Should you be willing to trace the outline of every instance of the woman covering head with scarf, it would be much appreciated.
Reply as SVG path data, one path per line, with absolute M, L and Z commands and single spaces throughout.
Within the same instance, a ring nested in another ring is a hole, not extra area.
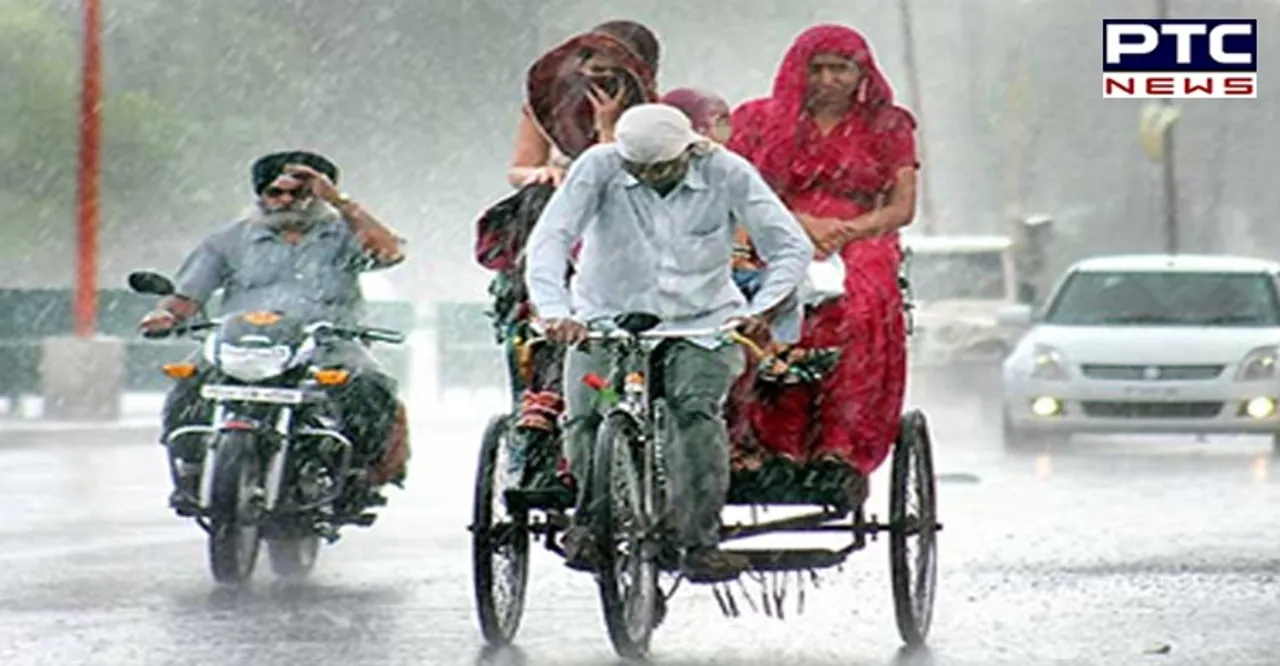
M 507 182 L 520 191 L 488 209 L 478 221 L 476 255 L 482 265 L 498 273 L 490 289 L 496 300 L 495 309 L 508 346 L 511 369 L 521 405 L 514 464 L 522 465 L 525 486 L 545 486 L 552 482 L 557 421 L 563 407 L 561 384 L 563 348 L 550 344 L 526 345 L 517 334 L 531 314 L 523 278 L 524 245 L 554 187 L 559 186 L 571 161 L 594 144 L 612 141 L 614 125 L 625 108 L 658 100 L 655 80 L 660 48 L 656 37 L 647 27 L 631 21 L 608 21 L 551 49 L 532 64 L 526 76 L 526 101 L 522 108 Z
M 657 101 L 656 77 L 660 51 L 657 39 L 649 29 L 633 21 L 617 20 L 598 25 L 589 32 L 575 36 L 544 54 L 530 67 L 526 79 L 526 100 L 520 119 L 508 180 L 515 187 L 536 183 L 559 184 L 570 161 L 595 143 L 612 141 L 614 125 L 622 111 L 637 104 Z
M 681 110 L 690 120 L 695 131 L 720 144 L 727 144 L 732 135 L 731 112 L 729 105 L 723 98 L 715 93 L 700 89 L 687 87 L 672 90 L 663 95 L 661 102 Z
M 839 348 L 839 360 L 820 385 L 803 384 L 781 388 L 772 398 L 749 405 L 755 438 L 762 447 L 786 460 L 824 472 L 852 468 L 856 473 L 848 489 L 865 497 L 865 478 L 885 460 L 897 433 L 906 378 L 906 335 L 902 296 L 897 282 L 901 257 L 897 231 L 914 218 L 917 161 L 914 116 L 894 103 L 892 90 L 878 68 L 866 40 L 854 30 L 840 25 L 817 25 L 801 33 L 786 54 L 774 82 L 772 96 L 744 103 L 733 114 L 734 135 L 728 146 L 754 163 L 813 238 L 820 260 L 837 253 L 845 265 L 844 295 L 820 306 L 807 315 L 799 348 Z

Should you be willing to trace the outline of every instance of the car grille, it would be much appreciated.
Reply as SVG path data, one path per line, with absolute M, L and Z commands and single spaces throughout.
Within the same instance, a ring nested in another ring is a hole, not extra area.
M 1085 376 L 1092 379 L 1109 380 L 1169 381 L 1176 380 L 1212 380 L 1221 375 L 1225 367 L 1224 365 L 1114 365 L 1086 364 L 1082 366 L 1082 371 Z
M 1100 418 L 1215 418 L 1223 408 L 1223 402 L 1133 402 L 1083 401 L 1081 407 L 1086 416 Z

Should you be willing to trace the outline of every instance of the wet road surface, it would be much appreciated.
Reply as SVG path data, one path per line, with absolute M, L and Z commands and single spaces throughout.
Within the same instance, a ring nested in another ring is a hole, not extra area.
M 662 664 L 946 664 L 1276 664 L 1280 646 L 1275 574 L 1280 568 L 1280 487 L 1270 474 L 1269 444 L 1261 440 L 1157 438 L 1081 440 L 1053 454 L 1008 454 L 972 420 L 940 411 L 933 421 L 942 522 L 938 599 L 929 653 L 902 656 L 892 616 L 886 543 L 873 543 L 807 597 L 805 613 L 782 621 L 757 615 L 725 620 L 707 590 L 683 586 L 655 639 L 653 661 Z M 216 589 L 206 571 L 204 538 L 198 527 L 167 512 L 163 455 L 148 432 L 0 435 L 0 664 L 7 666 L 136 665 L 493 665 L 614 664 L 591 578 L 565 570 L 550 554 L 536 550 L 530 598 L 517 649 L 489 655 L 481 647 L 472 606 L 467 525 L 475 450 L 483 422 L 417 423 L 410 489 L 388 492 L 391 502 L 372 529 L 348 528 L 337 545 L 325 548 L 312 579 L 289 585 L 272 580 L 263 555 L 253 587 L 238 593 Z M 886 512 L 887 465 L 873 477 L 872 513 Z

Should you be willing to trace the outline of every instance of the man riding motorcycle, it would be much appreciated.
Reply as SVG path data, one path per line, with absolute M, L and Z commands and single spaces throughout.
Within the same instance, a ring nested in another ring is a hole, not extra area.
M 576 160 L 544 211 L 529 240 L 526 278 L 534 308 L 551 341 L 575 346 L 587 337 L 587 324 L 629 312 L 646 312 L 662 317 L 661 330 L 705 329 L 739 318 L 744 334 L 767 339 L 771 322 L 779 338 L 795 340 L 799 333 L 798 309 L 785 307 L 803 280 L 814 250 L 804 231 L 749 163 L 694 132 L 686 115 L 665 104 L 644 104 L 627 109 L 617 123 L 614 143 L 592 147 Z M 717 339 L 677 339 L 662 351 L 664 388 L 673 427 L 668 464 L 677 543 L 684 550 L 680 568 L 690 580 L 712 580 L 736 575 L 747 567 L 746 559 L 718 549 L 720 520 L 729 485 L 729 442 L 722 410 L 731 384 L 744 368 L 743 349 Z M 564 537 L 567 564 L 589 569 L 599 552 L 591 541 L 590 516 L 582 494 L 601 417 L 583 377 L 588 373 L 607 374 L 608 357 L 599 346 L 569 349 L 565 367 L 566 412 L 565 453 L 580 491 L 573 524 Z M 760 289 L 748 303 L 729 275 L 736 221 L 745 225 L 768 267 Z M 572 245 L 581 238 L 582 246 L 571 294 L 564 284 L 564 267 Z
M 391 267 L 403 261 L 402 240 L 336 186 L 339 168 L 324 156 L 301 150 L 264 155 L 253 164 L 250 175 L 257 199 L 245 217 L 205 239 L 184 261 L 175 277 L 176 294 L 163 297 L 139 325 L 144 332 L 161 333 L 200 313 L 215 290 L 223 289 L 222 312 L 279 311 L 309 321 L 328 321 L 340 325 L 358 325 L 364 303 L 358 279 L 361 272 Z M 333 341 L 317 352 L 320 364 L 341 367 L 352 370 L 351 380 L 332 393 L 349 434 L 371 465 L 370 484 L 403 483 L 409 452 L 406 410 L 396 397 L 397 382 L 383 371 L 361 343 L 349 341 Z M 209 418 L 198 391 L 205 372 L 177 382 L 167 396 L 162 417 L 165 433 Z M 197 435 L 176 439 L 174 457 L 179 459 L 178 484 L 169 503 L 179 509 L 183 496 L 195 495 L 203 452 Z

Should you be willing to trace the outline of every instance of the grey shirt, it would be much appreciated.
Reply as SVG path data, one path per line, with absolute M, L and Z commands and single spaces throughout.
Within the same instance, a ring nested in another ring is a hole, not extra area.
M 358 277 L 361 272 L 387 267 L 368 256 L 349 225 L 341 219 L 333 218 L 317 222 L 296 246 L 286 242 L 272 229 L 250 219 L 239 221 L 205 239 L 184 261 L 176 276 L 176 288 L 179 295 L 203 304 L 220 288 L 224 289 L 221 311 L 225 313 L 253 310 L 278 310 L 312 321 L 326 320 L 343 325 L 356 325 L 363 315 L 364 301 Z
M 721 326 L 731 316 L 762 313 L 786 299 L 803 281 L 815 249 L 800 225 L 748 161 L 719 146 L 693 158 L 685 179 L 664 197 L 623 170 L 621 158 L 611 143 L 587 149 L 570 167 L 565 180 L 548 203 L 530 237 L 526 273 L 532 303 L 539 316 L 550 318 L 574 317 L 587 322 L 627 312 L 643 311 L 662 316 L 665 330 Z M 732 281 L 730 267 L 736 223 L 744 224 L 767 267 L 762 286 L 749 304 Z M 800 335 L 800 313 L 794 307 L 775 320 L 774 335 L 783 342 L 795 342 Z M 583 243 L 570 289 L 565 288 L 563 277 L 572 244 L 580 238 Z

